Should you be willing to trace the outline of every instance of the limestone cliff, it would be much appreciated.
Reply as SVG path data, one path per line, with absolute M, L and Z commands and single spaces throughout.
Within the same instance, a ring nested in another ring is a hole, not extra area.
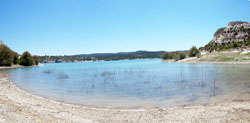
M 228 27 L 222 28 L 221 28 L 215 32 L 218 32 L 214 34 L 214 38 L 211 42 L 217 43 L 222 44 L 220 43 L 237 42 L 241 42 L 246 41 L 249 37 L 250 27 L 250 23 L 241 21 L 233 21 L 235 22 L 231 22 L 226 26 Z
M 250 23 L 242 21 L 232 21 L 234 22 L 230 22 L 226 27 L 222 28 L 220 28 L 214 33 L 214 37 L 205 47 L 201 47 L 202 50 L 212 51 L 216 50 L 215 51 L 223 49 L 236 48 L 243 48 L 250 47 Z

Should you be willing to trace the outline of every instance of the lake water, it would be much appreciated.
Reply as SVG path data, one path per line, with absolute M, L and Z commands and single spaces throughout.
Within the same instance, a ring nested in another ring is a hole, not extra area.
M 111 61 L 93 62 L 71 63 L 52 63 L 37 67 L 32 67 L 2 70 L 0 72 L 9 74 L 9 79 L 20 88 L 33 94 L 62 102 L 97 107 L 124 108 L 134 108 L 168 107 L 170 106 L 188 104 L 194 104 L 198 102 L 206 103 L 211 101 L 212 98 L 217 97 L 224 97 L 228 98 L 239 95 L 249 93 L 250 87 L 250 65 L 229 65 L 207 64 L 174 63 L 166 63 L 161 61 L 161 59 L 147 59 L 145 60 L 131 60 Z

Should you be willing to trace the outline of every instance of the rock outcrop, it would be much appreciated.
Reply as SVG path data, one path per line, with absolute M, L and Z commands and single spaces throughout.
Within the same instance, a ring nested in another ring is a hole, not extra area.
M 232 21 L 234 22 L 230 22 L 227 26 L 228 27 L 218 29 L 214 35 L 214 37 L 212 41 L 210 42 L 221 44 L 221 43 L 238 42 L 243 42 L 249 39 L 250 27 L 250 23 L 241 21 Z
M 250 47 L 250 23 L 242 21 L 232 21 L 234 22 L 230 22 L 227 26 L 223 28 L 219 28 L 214 34 L 214 38 L 205 46 L 200 48 L 201 51 L 209 51 L 209 52 L 226 50 L 229 49 L 236 49 L 240 50 L 249 49 Z

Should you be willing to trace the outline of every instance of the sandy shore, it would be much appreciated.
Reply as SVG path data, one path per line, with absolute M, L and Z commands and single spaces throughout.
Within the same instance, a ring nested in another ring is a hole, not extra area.
M 15 85 L 8 81 L 6 75 L 0 75 L 0 122 L 67 122 L 80 122 L 89 123 L 93 122 L 110 123 L 127 122 L 138 123 L 168 122 L 250 122 L 250 100 L 249 95 L 239 100 L 232 101 L 228 102 L 221 102 L 205 105 L 194 106 L 186 107 L 182 106 L 171 108 L 166 109 L 162 109 L 156 108 L 157 109 L 134 110 L 103 109 L 91 108 L 72 105 L 68 104 L 64 104 L 29 94 L 19 89 Z
M 0 70 L 3 69 L 18 68 L 24 67 L 25 66 L 17 65 L 11 65 L 13 66 L 8 67 L 10 66 L 0 66 Z
M 250 64 L 250 61 L 202 61 L 198 58 L 194 57 L 195 58 L 188 58 L 181 60 L 180 60 L 176 62 L 183 63 L 205 63 L 220 64 L 229 64 L 242 65 L 246 65 Z
M 8 69 L 19 68 L 28 67 L 32 67 L 43 66 L 45 64 L 40 64 L 39 62 L 39 65 L 27 66 L 18 65 L 6 66 L 0 66 L 0 70 L 3 69 Z
M 224 64 L 239 65 L 248 65 L 250 64 L 250 60 L 246 61 L 205 61 L 207 60 L 202 61 L 198 58 L 194 57 L 190 58 L 188 58 L 176 61 L 174 60 L 163 60 L 163 62 L 168 62 L 183 63 L 204 63 L 219 64 Z

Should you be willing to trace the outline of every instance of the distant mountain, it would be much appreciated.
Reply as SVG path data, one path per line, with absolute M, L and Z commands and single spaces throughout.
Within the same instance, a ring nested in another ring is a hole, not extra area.
M 220 28 L 214 33 L 214 37 L 205 47 L 201 47 L 201 50 L 212 51 L 218 51 L 228 49 L 236 49 L 234 48 L 242 49 L 249 48 L 250 46 L 250 23 L 242 21 L 232 21 L 234 22 L 230 22 L 226 27 Z
M 98 53 L 88 54 L 84 54 L 74 55 L 75 57 L 82 58 L 87 58 L 94 57 L 98 59 L 99 58 L 111 58 L 112 60 L 117 59 L 126 59 L 143 58 L 161 58 L 162 54 L 166 52 L 167 51 L 138 51 L 134 52 L 126 52 L 110 53 Z
M 137 51 L 133 52 L 127 52 L 109 53 L 100 53 L 86 54 L 82 54 L 67 56 L 41 56 L 40 61 L 46 63 L 50 63 L 57 62 L 55 63 L 66 62 L 71 62 L 88 61 L 97 61 L 101 60 L 108 61 L 118 60 L 129 59 L 136 59 L 153 58 L 162 58 L 162 55 L 167 52 L 165 51 Z M 182 52 L 187 52 L 186 49 L 185 51 L 180 51 Z M 173 52 L 177 52 L 177 51 L 175 51 Z M 171 53 L 170 51 L 169 53 Z

